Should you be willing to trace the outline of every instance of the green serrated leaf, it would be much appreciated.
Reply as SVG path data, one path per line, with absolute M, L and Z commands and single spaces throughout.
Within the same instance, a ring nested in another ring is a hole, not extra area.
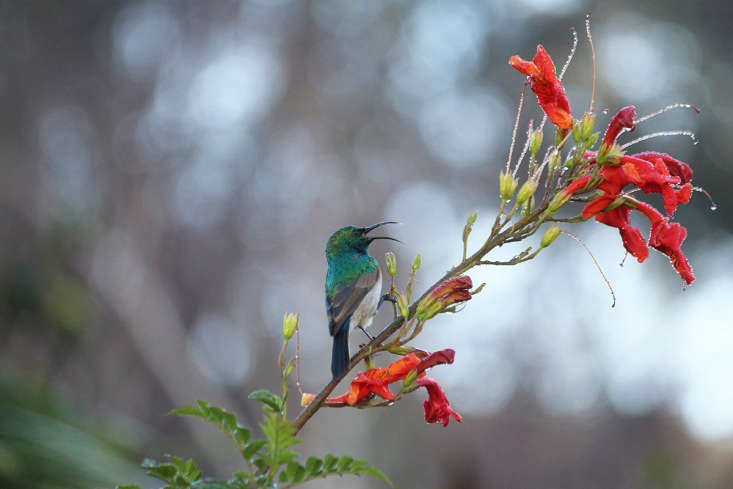
M 168 412 L 167 415 L 188 416 L 204 417 L 204 413 L 198 408 L 193 406 L 185 406 L 180 408 L 174 409 Z
M 289 462 L 293 460 L 298 457 L 299 453 L 289 450 L 283 450 L 280 454 L 278 459 L 278 463 L 281 465 Z
M 204 415 L 208 415 L 210 409 L 210 405 L 207 401 L 201 400 L 197 400 L 197 404 L 198 404 L 200 409 Z
M 178 475 L 178 471 L 176 467 L 172 464 L 164 463 L 148 468 L 147 473 L 152 476 L 168 482 L 172 482 L 174 478 Z
M 231 484 L 227 481 L 215 480 L 199 480 L 190 485 L 191 489 L 233 489 L 238 486 Z
M 237 427 L 237 421 L 235 415 L 227 411 L 222 410 L 222 426 L 229 430 L 233 432 Z
M 213 422 L 221 426 L 225 426 L 224 422 L 225 412 L 224 410 L 216 406 L 210 406 L 207 414 L 207 418 Z
M 287 465 L 287 475 L 289 480 L 296 483 L 302 481 L 305 476 L 305 468 L 300 464 L 296 462 L 289 462 Z
M 314 456 L 310 456 L 306 461 L 305 468 L 306 471 L 309 476 L 316 476 L 320 474 L 322 465 L 323 465 L 323 461 L 318 458 Z
M 256 400 L 261 402 L 276 412 L 280 412 L 282 408 L 283 403 L 282 399 L 278 396 L 265 389 L 261 389 L 253 392 L 249 394 L 248 398 L 252 400 Z
M 246 446 L 242 452 L 243 457 L 248 460 L 251 458 L 266 444 L 266 440 L 258 439 L 259 440 L 254 440 L 246 445 Z
M 346 455 L 339 457 L 339 459 L 337 465 L 337 471 L 340 472 L 348 472 L 352 462 L 354 461 L 353 457 Z
M 338 460 L 338 458 L 331 454 L 327 454 L 324 458 L 323 463 L 324 471 L 329 472 L 333 472 L 335 468 L 335 466 Z
M 369 463 L 365 460 L 359 459 L 355 459 L 351 464 L 350 470 L 348 471 L 356 473 L 357 472 L 361 469 L 369 465 Z
M 249 440 L 252 432 L 248 429 L 241 426 L 237 426 L 233 431 L 233 435 L 237 442 L 242 446 L 246 444 Z
M 254 459 L 253 465 L 260 471 L 265 471 L 267 468 L 267 462 L 263 458 L 259 458 L 255 460 Z
M 380 470 L 373 466 L 369 466 L 363 468 L 359 470 L 359 475 L 368 475 L 372 477 L 376 478 L 380 480 L 391 487 L 393 487 L 393 485 L 389 478 Z

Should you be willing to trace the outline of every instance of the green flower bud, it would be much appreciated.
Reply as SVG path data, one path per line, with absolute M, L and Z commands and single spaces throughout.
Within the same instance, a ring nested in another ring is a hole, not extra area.
M 289 363 L 285 369 L 284 376 L 285 378 L 289 377 L 292 373 L 295 367 L 294 363 Z
M 560 234 L 560 227 L 554 225 L 548 228 L 541 240 L 541 247 L 544 248 L 548 247 Z
M 521 205 L 534 195 L 537 188 L 537 182 L 530 178 L 520 188 L 516 199 L 517 203 Z
M 416 314 L 417 319 L 422 322 L 426 321 L 432 318 L 439 313 L 444 309 L 445 305 L 438 301 L 425 300 L 424 303 L 419 304 Z
M 463 241 L 466 241 L 472 231 L 472 225 L 476 222 L 477 218 L 477 212 L 473 212 L 475 213 L 470 214 L 468 218 L 467 219 L 465 227 L 464 225 L 463 236 Z
M 419 254 L 417 254 L 412 265 L 412 269 L 413 271 L 417 271 L 420 268 L 421 264 L 421 255 Z
M 400 313 L 405 320 L 409 317 L 409 306 L 407 298 L 404 293 L 396 289 L 392 292 L 396 295 L 398 308 L 400 311 Z
M 595 118 L 594 114 L 590 113 L 586 113 L 583 117 L 581 123 L 581 139 L 587 142 L 594 128 Z
M 554 169 L 559 167 L 563 164 L 561 155 L 559 151 L 555 151 L 551 157 L 550 156 L 549 165 L 551 169 Z
M 581 121 L 575 121 L 574 126 L 573 124 L 572 134 L 573 140 L 577 143 L 581 142 L 582 140 L 582 126 Z
M 505 201 L 509 201 L 513 196 L 515 191 L 518 184 L 517 180 L 511 173 L 502 171 L 499 176 L 499 185 L 500 197 Z
M 286 341 L 291 339 L 298 325 L 299 319 L 299 315 L 296 313 L 286 313 L 283 318 L 283 336 Z
M 594 147 L 600 136 L 600 132 L 595 132 L 588 137 L 586 141 L 586 145 L 589 149 L 590 148 Z
M 396 255 L 392 252 L 386 252 L 385 255 L 385 260 L 388 274 L 393 277 L 397 275 Z
M 537 130 L 533 130 L 529 137 L 529 149 L 532 155 L 536 155 L 541 148 L 543 140 L 543 132 L 539 129 L 535 129 Z
M 477 218 L 477 212 L 473 212 L 475 213 L 470 214 L 468 218 L 467 219 L 466 224 L 467 226 L 471 226 L 476 222 Z

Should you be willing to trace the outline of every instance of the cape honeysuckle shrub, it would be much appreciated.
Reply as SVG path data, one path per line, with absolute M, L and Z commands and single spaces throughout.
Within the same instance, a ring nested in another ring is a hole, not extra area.
M 298 332 L 298 314 L 286 314 L 283 321 L 283 345 L 278 359 L 282 394 L 278 396 L 262 389 L 249 396 L 263 403 L 262 438 L 254 438 L 250 430 L 239 425 L 231 413 L 200 400 L 198 405 L 174 410 L 172 414 L 201 417 L 229 435 L 244 459 L 244 468 L 225 481 L 204 479 L 193 461 L 170 457 L 166 462 L 144 461 L 149 474 L 166 482 L 166 488 L 186 489 L 255 488 L 289 488 L 315 479 L 337 474 L 369 475 L 390 483 L 384 474 L 364 461 L 345 456 L 308 457 L 304 462 L 293 448 L 298 442 L 296 435 L 315 413 L 325 407 L 377 408 L 395 403 L 408 394 L 425 387 L 424 420 L 448 426 L 450 418 L 461 421 L 438 382 L 425 373 L 430 367 L 453 364 L 455 352 L 450 348 L 430 353 L 411 345 L 427 324 L 445 313 L 455 313 L 484 288 L 484 283 L 475 288 L 467 273 L 475 267 L 487 265 L 515 265 L 535 258 L 564 232 L 558 223 L 575 223 L 593 219 L 619 230 L 624 250 L 643 263 L 650 247 L 666 255 L 687 285 L 696 279 L 681 247 L 686 235 L 685 227 L 670 221 L 678 206 L 689 203 L 693 190 L 705 191 L 692 185 L 692 170 L 687 164 L 659 151 L 630 154 L 625 150 L 637 142 L 662 135 L 692 134 L 684 130 L 653 133 L 622 144 L 619 138 L 642 122 L 674 108 L 695 108 L 687 104 L 675 104 L 638 119 L 634 105 L 621 108 L 610 120 L 602 139 L 599 131 L 594 133 L 593 92 L 588 110 L 579 118 L 573 116 L 561 79 L 577 46 L 577 35 L 570 54 L 559 75 L 548 52 L 539 44 L 532 62 L 513 55 L 508 63 L 525 75 L 545 115 L 537 130 L 530 120 L 525 144 L 517 160 L 512 160 L 524 99 L 524 89 L 521 96 L 506 165 L 499 175 L 499 209 L 492 223 L 482 228 L 488 232 L 481 246 L 469 255 L 468 240 L 479 218 L 475 212 L 468 217 L 462 233 L 463 249 L 461 260 L 419 297 L 413 299 L 413 285 L 422 260 L 418 254 L 412 264 L 404 289 L 397 285 L 398 268 L 395 254 L 387 253 L 385 262 L 390 281 L 389 296 L 394 308 L 394 319 L 352 357 L 343 373 L 334 377 L 318 394 L 303 393 L 298 374 L 296 382 L 304 408 L 294 420 L 287 419 L 287 405 L 290 375 L 297 369 L 298 347 L 294 358 L 285 360 L 289 340 Z M 538 243 L 528 247 L 507 260 L 488 259 L 494 249 L 531 238 L 546 224 L 547 228 Z M 330 398 L 333 389 L 363 361 L 367 369 L 355 375 L 344 395 Z M 643 213 L 651 224 L 648 238 L 628 220 L 632 209 Z M 665 214 L 633 196 L 636 192 L 661 194 Z M 542 153 L 544 123 L 548 117 L 556 129 L 554 140 Z M 571 202 L 585 203 L 578 216 L 556 217 Z M 384 351 L 400 357 L 383 367 L 375 367 L 374 358 Z M 526 178 L 520 187 L 518 175 L 527 155 Z M 586 33 L 595 59 L 589 23 L 586 19 Z M 592 86 L 595 91 L 595 60 Z

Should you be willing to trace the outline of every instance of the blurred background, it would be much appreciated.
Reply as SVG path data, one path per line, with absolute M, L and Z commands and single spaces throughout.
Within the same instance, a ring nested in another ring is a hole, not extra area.
M 239 459 L 225 438 L 206 424 L 163 416 L 170 409 L 204 398 L 236 412 L 246 424 L 256 425 L 260 407 L 245 398 L 254 388 L 275 388 L 282 313 L 301 313 L 302 377 L 305 389 L 316 393 L 329 378 L 330 347 L 323 296 L 325 240 L 345 224 L 367 225 L 385 219 L 402 221 L 388 231 L 406 243 L 376 242 L 372 253 L 397 252 L 403 283 L 415 252 L 424 257 L 416 288 L 424 289 L 460 258 L 460 232 L 469 212 L 479 211 L 472 246 L 488 233 L 498 201 L 497 175 L 504 163 L 523 77 L 507 65 L 509 55 L 533 56 L 536 43 L 543 43 L 560 66 L 568 55 L 573 25 L 582 33 L 585 13 L 592 11 L 599 70 L 597 100 L 599 129 L 620 106 L 636 104 L 641 115 L 678 101 L 700 106 L 702 114 L 678 109 L 642 124 L 633 136 L 660 130 L 690 129 L 700 138 L 664 137 L 634 147 L 664 151 L 692 164 L 696 182 L 715 197 L 717 212 L 700 192 L 676 216 L 690 231 L 684 247 L 699 279 L 687 289 L 664 256 L 654 252 L 643 265 L 626 259 L 616 230 L 596 223 L 570 226 L 586 241 L 616 289 L 616 308 L 591 259 L 578 244 L 563 236 L 532 263 L 472 272 L 474 282 L 488 285 L 460 314 L 433 320 L 415 346 L 456 349 L 456 364 L 432 370 L 465 421 L 445 427 L 424 424 L 421 392 L 389 409 L 320 411 L 302 432 L 305 454 L 346 453 L 372 461 L 401 488 L 733 488 L 733 302 L 732 165 L 733 97 L 732 8 L 728 2 L 649 1 L 621 4 L 583 0 L 250 1 L 15 1 L 0 1 L 0 168 L 0 486 L 9 488 L 108 487 L 128 481 L 156 487 L 136 466 L 143 457 L 168 453 L 200 459 L 210 475 L 228 477 Z M 574 114 L 580 116 L 589 103 L 592 73 L 588 44 L 583 39 L 565 79 Z M 312 487 L 378 487 L 378 481 L 346 478 L 314 483 Z M 521 125 L 541 114 L 529 95 Z M 390 311 L 384 310 L 372 330 L 388 322 Z

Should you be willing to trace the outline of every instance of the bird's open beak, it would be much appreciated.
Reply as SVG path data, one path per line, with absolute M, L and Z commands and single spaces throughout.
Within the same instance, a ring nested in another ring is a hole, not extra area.
M 373 225 L 362 228 L 362 234 L 366 234 L 375 229 L 381 226 L 388 224 L 399 224 L 399 222 L 391 221 L 386 221 L 378 223 Z M 370 243 L 375 240 L 382 239 L 391 240 L 396 241 L 402 243 L 401 241 L 395 238 L 384 236 L 377 236 L 373 237 L 368 237 L 367 239 Z

